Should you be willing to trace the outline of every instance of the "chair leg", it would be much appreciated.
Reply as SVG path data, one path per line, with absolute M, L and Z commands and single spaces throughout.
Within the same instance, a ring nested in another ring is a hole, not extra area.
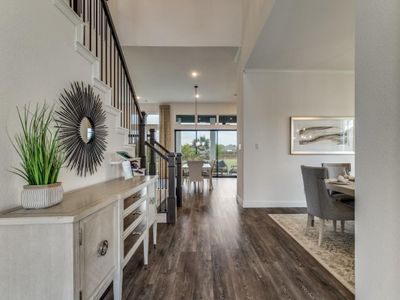
M 318 245 L 321 246 L 324 232 L 325 226 L 325 220 L 323 219 L 321 219 L 321 222 L 319 230 L 319 234 Z
M 341 232 L 344 233 L 345 229 L 345 222 L 343 219 L 341 222 Z
M 335 220 L 333 220 L 333 227 L 335 233 L 337 229 L 337 221 Z
M 307 224 L 306 229 L 306 233 L 308 233 L 310 228 L 312 225 L 313 220 L 313 216 L 309 214 L 308 213 Z

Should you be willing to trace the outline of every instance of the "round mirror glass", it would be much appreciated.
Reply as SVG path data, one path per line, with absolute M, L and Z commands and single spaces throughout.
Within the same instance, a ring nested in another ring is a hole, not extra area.
M 93 124 L 89 118 L 88 117 L 84 117 L 81 122 L 80 125 L 80 134 L 83 141 L 87 144 L 91 142 L 91 141 L 94 137 L 94 128 Z

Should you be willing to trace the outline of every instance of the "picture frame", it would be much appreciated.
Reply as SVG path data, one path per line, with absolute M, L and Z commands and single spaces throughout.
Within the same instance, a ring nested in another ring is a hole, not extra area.
M 355 142 L 354 117 L 304 117 L 292 116 L 290 119 L 291 126 L 290 141 L 290 155 L 353 155 L 354 153 Z

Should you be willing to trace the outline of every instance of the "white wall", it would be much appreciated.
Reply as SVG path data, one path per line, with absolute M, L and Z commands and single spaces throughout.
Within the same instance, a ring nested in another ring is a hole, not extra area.
M 354 165 L 354 157 L 350 155 L 290 155 L 290 116 L 354 116 L 354 73 L 303 71 L 279 71 L 247 70 L 244 76 L 243 124 L 244 170 L 243 177 L 244 181 L 243 202 L 244 207 L 282 207 L 305 206 L 305 200 L 300 169 L 301 164 L 318 166 L 323 162 L 350 162 Z
M 400 167 L 400 19 L 400 6 L 398 0 L 377 1 L 371 0 L 356 0 L 356 7 L 357 14 L 356 21 L 356 149 L 357 179 L 356 202 L 356 298 L 366 300 L 371 299 L 399 299 L 400 291 L 400 202 L 399 189 Z
M 12 137 L 19 128 L 16 106 L 21 107 L 25 104 L 30 103 L 34 105 L 38 102 L 54 103 L 58 98 L 60 93 L 64 88 L 68 88 L 71 82 L 76 80 L 92 83 L 91 64 L 74 50 L 75 27 L 56 7 L 51 0 L 26 1 L 2 0 L 0 4 L 0 71 L 0 151 L 1 155 L 0 164 L 0 210 L 11 208 L 20 204 L 20 193 L 24 182 L 16 176 L 7 171 L 13 166 L 18 166 L 19 161 L 17 155 L 13 149 L 7 136 L 7 129 Z M 115 167 L 107 164 L 113 151 L 121 147 L 123 143 L 123 138 L 115 133 L 116 118 L 108 114 L 107 123 L 109 130 L 108 147 L 106 155 L 106 161 L 96 174 L 85 178 L 77 177 L 74 172 L 63 170 L 60 178 L 66 191 L 103 181 L 119 176 L 119 170 Z
M 243 127 L 244 123 L 244 113 L 243 109 L 244 105 L 243 92 L 243 71 L 250 56 L 255 46 L 260 33 L 273 7 L 275 0 L 254 0 L 250 1 L 246 0 L 242 0 L 242 16 L 243 20 L 241 41 L 243 42 L 240 51 L 240 56 L 238 61 L 237 84 L 237 114 L 238 118 L 237 131 L 238 140 L 237 141 L 238 156 L 237 191 L 237 200 L 241 205 L 243 201 L 244 179 L 243 180 L 244 172 L 244 153 L 243 149 L 244 141 L 244 131 Z
M 241 0 L 188 0 L 184 1 L 180 0 L 140 0 L 111 0 L 109 5 L 112 14 L 123 45 L 130 46 L 239 46 L 241 41 Z

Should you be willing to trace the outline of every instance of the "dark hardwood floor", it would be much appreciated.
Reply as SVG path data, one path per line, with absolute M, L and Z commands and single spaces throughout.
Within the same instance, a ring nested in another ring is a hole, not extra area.
M 124 299 L 331 299 L 354 299 L 354 295 L 341 284 L 272 220 L 267 213 L 302 213 L 304 209 L 243 209 L 238 206 L 235 199 L 236 189 L 236 179 L 217 179 L 214 191 L 195 194 L 184 191 L 184 207 L 179 210 L 179 217 L 176 226 L 159 224 L 158 235 L 158 244 L 156 249 L 151 248 L 148 268 L 144 269 L 142 251 L 138 251 L 124 270 Z M 112 291 L 110 290 L 104 299 L 112 299 Z

